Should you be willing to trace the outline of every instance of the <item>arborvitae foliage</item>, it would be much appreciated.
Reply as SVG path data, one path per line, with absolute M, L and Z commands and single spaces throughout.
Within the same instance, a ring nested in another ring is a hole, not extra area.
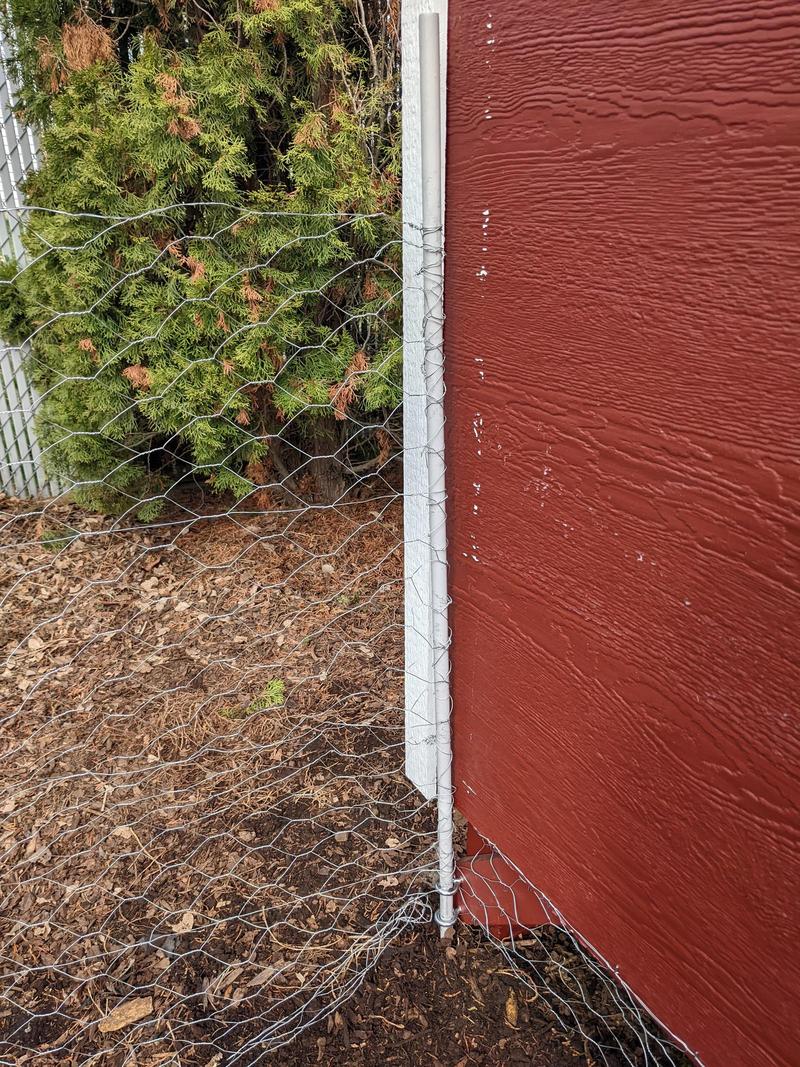
M 77 493 L 89 505 L 124 512 L 137 500 L 152 500 L 139 514 L 156 514 L 165 490 L 179 481 L 200 478 L 241 498 L 266 482 L 284 480 L 297 492 L 335 499 L 345 487 L 343 463 L 317 458 L 333 454 L 364 471 L 385 457 L 390 443 L 384 424 L 400 400 L 398 195 L 397 62 L 396 13 L 385 0 L 238 0 L 233 4 L 116 1 L 98 8 L 51 0 L 13 0 L 11 8 L 22 114 L 41 128 L 42 166 L 27 181 L 26 269 L 6 263 L 0 293 L 0 333 L 13 342 L 31 336 L 30 372 L 43 398 L 37 424 L 49 467 L 84 485 Z

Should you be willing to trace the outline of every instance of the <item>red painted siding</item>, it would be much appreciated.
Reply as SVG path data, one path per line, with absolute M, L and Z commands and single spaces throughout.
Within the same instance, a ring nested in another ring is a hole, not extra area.
M 635 0 L 460 0 L 450 6 L 447 220 L 447 352 L 457 800 L 465 815 L 504 850 L 606 956 L 654 1011 L 712 1067 L 796 1066 L 800 863 L 798 684 L 798 295 L 800 271 L 800 7 L 794 2 Z

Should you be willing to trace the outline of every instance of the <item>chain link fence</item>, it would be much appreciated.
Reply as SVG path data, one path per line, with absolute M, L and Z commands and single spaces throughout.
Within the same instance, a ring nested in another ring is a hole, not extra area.
M 0 421 L 0 490 L 24 496 L 56 492 L 57 484 L 49 480 L 44 470 L 38 443 L 32 422 L 32 415 L 36 397 L 24 370 L 24 350 L 17 346 L 9 345 L 0 337 L 0 400 L 3 410 Z M 0 259 L 17 259 L 23 255 L 20 210 L 24 203 L 22 184 L 26 175 L 36 166 L 37 144 L 33 130 L 20 123 L 12 109 L 16 92 L 9 70 L 10 60 L 8 43 L 0 30 L 0 203 L 2 222 L 0 226 Z

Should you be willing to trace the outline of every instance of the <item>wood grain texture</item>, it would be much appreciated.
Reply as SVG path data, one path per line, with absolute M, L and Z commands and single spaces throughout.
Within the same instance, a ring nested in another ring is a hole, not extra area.
M 457 801 L 467 818 L 506 852 L 610 961 L 641 998 L 710 1067 L 796 1067 L 800 856 L 797 621 L 800 494 L 798 480 L 800 212 L 800 6 L 793 2 L 579 0 L 463 0 L 449 12 L 446 334 Z

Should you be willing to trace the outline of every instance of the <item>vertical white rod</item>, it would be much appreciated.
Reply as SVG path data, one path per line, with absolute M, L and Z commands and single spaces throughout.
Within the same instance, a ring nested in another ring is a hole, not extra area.
M 439 14 L 427 13 L 419 16 L 423 254 L 424 347 L 426 390 L 427 451 L 431 569 L 431 629 L 433 649 L 433 687 L 437 753 L 437 825 L 439 872 L 439 904 L 436 919 L 442 934 L 455 923 L 455 858 L 453 840 L 453 806 L 448 604 L 444 417 L 443 288 L 442 165 L 440 35 Z

